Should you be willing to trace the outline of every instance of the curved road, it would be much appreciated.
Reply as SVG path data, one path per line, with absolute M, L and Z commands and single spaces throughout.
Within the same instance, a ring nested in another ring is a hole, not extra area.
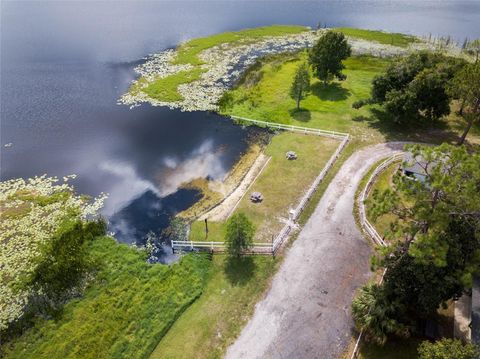
M 343 165 L 328 187 L 314 212 L 289 250 L 280 269 L 273 279 L 271 288 L 264 299 L 257 304 L 254 315 L 235 342 L 227 351 L 226 358 L 339 358 L 351 338 L 353 323 L 350 314 L 350 305 L 356 289 L 367 281 L 371 274 L 369 269 L 371 248 L 356 226 L 353 215 L 354 195 L 361 179 L 372 165 L 383 158 L 387 157 L 402 149 L 404 144 L 396 142 L 371 146 L 355 152 Z

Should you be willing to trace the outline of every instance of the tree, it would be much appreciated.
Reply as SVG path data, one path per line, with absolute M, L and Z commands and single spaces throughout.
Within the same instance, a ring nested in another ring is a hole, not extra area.
M 383 287 L 376 284 L 368 284 L 360 289 L 352 303 L 352 314 L 356 325 L 359 330 L 363 330 L 368 341 L 372 341 L 379 345 L 383 345 L 387 340 L 388 336 L 393 334 L 401 336 L 408 336 L 408 328 L 394 318 L 395 313 L 399 312 L 399 304 L 391 300 L 387 297 Z
M 399 123 L 416 118 L 424 118 L 434 121 L 450 113 L 450 93 L 447 89 L 447 84 L 465 63 L 463 60 L 449 58 L 439 54 L 434 54 L 427 52 L 420 52 L 399 60 L 388 66 L 384 74 L 375 77 L 372 82 L 371 98 L 367 101 L 357 103 L 358 107 L 364 103 L 375 103 L 384 104 L 386 111 L 392 114 L 395 121 Z
M 226 227 L 226 232 L 225 241 L 227 245 L 227 250 L 230 256 L 235 257 L 240 257 L 243 252 L 249 250 L 253 245 L 253 238 L 255 231 L 254 226 L 246 216 L 246 215 L 242 213 L 238 213 L 233 215 L 227 222 Z
M 436 242 L 436 248 L 432 248 L 431 256 L 438 253 L 442 260 L 437 262 L 430 260 L 420 260 L 414 253 L 405 252 L 401 244 L 397 249 L 384 259 L 383 265 L 387 270 L 384 277 L 384 289 L 394 301 L 401 303 L 405 313 L 396 313 L 396 318 L 403 318 L 404 324 L 409 316 L 412 323 L 419 319 L 425 319 L 434 316 L 438 308 L 452 298 L 456 300 L 463 294 L 464 288 L 471 285 L 475 271 L 474 267 L 480 264 L 478 257 L 480 250 L 480 241 L 473 228 L 466 221 L 456 220 L 449 224 L 448 228 L 441 234 Z
M 296 108 L 299 109 L 300 107 L 300 102 L 304 97 L 309 88 L 310 84 L 310 76 L 308 68 L 306 64 L 302 63 L 297 69 L 295 75 L 290 91 L 290 95 L 296 102 Z
M 467 44 L 467 51 L 471 54 L 475 56 L 475 63 L 477 63 L 479 58 L 480 52 L 480 39 L 477 39 L 472 41 Z
M 465 139 L 473 124 L 480 121 L 480 62 L 476 62 L 475 64 L 469 64 L 459 71 L 456 74 L 452 80 L 449 88 L 450 94 L 454 97 L 458 98 L 462 103 L 460 112 L 467 122 L 467 126 L 458 142 L 459 146 L 464 143 Z
M 414 180 L 400 174 L 393 176 L 393 187 L 382 192 L 374 191 L 371 206 L 371 214 L 374 220 L 385 213 L 393 214 L 397 219 L 392 222 L 390 231 L 387 236 L 392 245 L 381 250 L 378 257 L 373 258 L 374 265 L 386 268 L 383 284 L 377 292 L 381 293 L 381 300 L 395 307 L 395 311 L 372 311 L 369 316 L 376 316 L 371 322 L 385 321 L 384 316 L 409 328 L 414 326 L 420 320 L 433 316 L 440 305 L 452 298 L 457 299 L 465 289 L 472 285 L 473 277 L 480 273 L 480 193 L 480 154 L 469 154 L 464 146 L 458 147 L 444 144 L 437 147 L 415 145 L 406 147 L 412 154 L 412 163 L 421 167 L 426 175 L 424 181 Z
M 450 223 L 455 220 L 464 220 L 474 228 L 479 228 L 480 212 L 478 205 L 480 201 L 480 192 L 478 188 L 480 181 L 480 153 L 469 154 L 464 146 L 457 147 L 445 144 L 435 147 L 416 145 L 406 146 L 406 150 L 410 151 L 413 159 L 411 164 L 416 164 L 425 171 L 425 181 L 413 181 L 408 177 L 397 173 L 393 179 L 394 186 L 380 193 L 374 191 L 371 212 L 374 219 L 383 214 L 390 213 L 395 215 L 398 219 L 392 225 L 391 237 L 398 239 L 403 238 L 406 250 L 416 257 L 431 260 L 440 265 L 445 263 L 445 252 L 440 250 L 440 244 L 441 235 L 447 230 Z
M 341 71 L 345 68 L 342 62 L 351 55 L 351 48 L 346 39 L 343 33 L 332 31 L 328 31 L 323 35 L 322 35 L 309 52 L 309 62 L 312 66 L 315 74 L 326 85 L 328 81 L 335 77 L 340 80 L 344 80 L 346 77 Z
M 445 338 L 435 342 L 423 341 L 418 348 L 419 359 L 449 359 L 453 358 L 458 359 L 475 359 L 479 357 L 480 351 L 477 346 L 470 344 L 463 344 L 460 340 L 448 339 Z
M 450 99 L 445 84 L 452 75 L 447 75 L 444 71 L 440 71 L 436 68 L 434 69 L 425 69 L 419 73 L 409 85 L 407 91 L 413 93 L 416 100 L 412 103 L 416 104 L 416 108 L 417 112 L 421 112 L 423 116 L 433 121 L 442 117 L 450 113 Z

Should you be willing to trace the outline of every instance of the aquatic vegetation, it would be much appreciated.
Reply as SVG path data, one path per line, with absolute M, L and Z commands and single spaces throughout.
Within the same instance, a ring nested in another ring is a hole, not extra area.
M 20 285 L 23 278 L 35 270 L 35 259 L 39 254 L 39 249 L 41 245 L 50 239 L 62 221 L 67 218 L 87 219 L 96 216 L 97 212 L 103 205 L 106 195 L 102 194 L 97 198 L 89 199 L 84 196 L 76 195 L 72 187 L 68 182 L 75 175 L 64 177 L 60 185 L 58 178 L 43 176 L 26 179 L 16 179 L 0 182 L 0 244 L 2 248 L 0 252 L 0 331 L 5 329 L 13 322 L 21 318 L 30 298 L 34 294 L 32 289 Z
M 274 36 L 265 31 L 246 35 L 242 32 L 216 35 L 212 37 L 192 40 L 180 45 L 177 50 L 167 50 L 149 57 L 144 64 L 134 69 L 140 76 L 138 80 L 134 81 L 129 92 L 125 94 L 119 99 L 119 103 L 134 106 L 146 101 L 156 106 L 166 106 L 172 108 L 178 108 L 184 111 L 217 111 L 219 98 L 239 80 L 243 72 L 259 58 L 278 53 L 289 52 L 297 52 L 312 46 L 324 30 L 314 31 L 296 30 L 295 34 L 286 31 Z M 388 57 L 406 54 L 409 50 L 405 48 L 359 38 L 350 37 L 348 40 L 355 55 L 362 55 L 366 54 L 378 57 Z M 243 33 L 243 37 L 237 34 Z

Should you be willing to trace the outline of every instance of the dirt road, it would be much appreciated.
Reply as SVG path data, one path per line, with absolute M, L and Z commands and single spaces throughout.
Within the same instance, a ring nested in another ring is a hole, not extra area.
M 226 358 L 339 358 L 350 340 L 353 324 L 350 314 L 350 305 L 356 289 L 367 281 L 371 274 L 369 268 L 371 249 L 370 245 L 357 228 L 353 215 L 354 195 L 361 179 L 371 166 L 376 162 L 395 153 L 404 146 L 400 143 L 390 143 L 368 147 L 353 154 L 343 165 L 326 190 L 314 213 L 301 231 L 298 238 L 289 250 L 279 271 L 274 277 L 271 288 L 264 299 L 257 304 L 254 315 L 237 340 L 227 351 Z

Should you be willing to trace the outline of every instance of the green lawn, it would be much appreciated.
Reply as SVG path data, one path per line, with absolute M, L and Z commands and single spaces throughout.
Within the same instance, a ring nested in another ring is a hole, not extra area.
M 347 77 L 345 81 L 334 81 L 325 86 L 316 79 L 312 80 L 312 88 L 307 97 L 303 100 L 299 112 L 295 108 L 295 102 L 289 95 L 289 89 L 296 69 L 301 62 L 306 60 L 306 55 L 302 53 L 295 56 L 290 55 L 276 56 L 265 59 L 247 73 L 237 87 L 226 94 L 223 100 L 221 113 L 225 115 L 233 115 L 261 120 L 350 133 L 358 142 L 359 146 L 382 142 L 404 140 L 437 143 L 448 142 L 454 144 L 466 123 L 455 114 L 455 103 L 452 107 L 452 113 L 443 120 L 433 124 L 426 122 L 399 125 L 394 123 L 380 105 L 369 105 L 357 110 L 352 108 L 352 104 L 356 101 L 370 98 L 371 80 L 383 71 L 391 60 L 365 56 L 351 57 L 344 61 L 346 68 L 343 72 Z M 478 143 L 477 128 L 468 137 L 468 141 Z
M 303 195 L 321 171 L 339 145 L 339 141 L 323 137 L 289 132 L 282 132 L 272 138 L 271 142 L 267 145 L 265 153 L 272 158 L 264 170 L 252 185 L 237 207 L 235 212 L 244 212 L 256 227 L 255 242 L 269 242 L 280 230 L 284 224 L 281 219 L 287 219 L 289 208 L 295 208 Z M 209 222 L 209 231 L 207 241 L 224 241 L 224 223 Z M 190 240 L 205 240 L 205 225 L 203 221 L 192 223 L 190 235 Z M 251 203 L 249 194 L 256 191 L 261 192 L 264 199 L 261 203 Z M 297 160 L 292 161 L 286 160 L 285 155 L 289 151 L 294 151 L 298 156 Z
M 117 244 L 113 239 L 106 237 L 94 241 L 91 247 L 91 253 L 101 265 L 94 282 L 86 291 L 83 297 L 74 299 L 67 303 L 58 318 L 49 320 L 39 319 L 34 327 L 12 342 L 6 344 L 2 343 L 6 358 L 120 358 L 147 358 L 177 318 L 203 291 L 212 266 L 212 262 L 202 255 L 188 255 L 183 257 L 179 263 L 170 266 L 147 264 L 146 254 L 123 244 Z
M 380 193 L 392 187 L 392 180 L 393 176 L 398 170 L 399 166 L 399 162 L 397 162 L 392 164 L 383 171 L 376 179 L 370 193 L 369 200 L 373 200 L 372 196 L 375 190 L 380 192 Z M 384 236 L 386 232 L 390 229 L 390 225 L 397 217 L 393 214 L 385 214 L 377 218 L 377 220 L 373 222 L 369 209 L 369 204 L 367 200 L 366 209 L 367 217 L 371 222 L 381 236 Z
M 193 241 L 202 241 L 204 240 L 218 242 L 223 242 L 224 240 L 225 225 L 224 223 L 208 221 L 208 236 L 206 239 L 205 230 L 205 221 L 196 221 L 192 223 L 190 230 L 190 234 L 189 239 Z
M 259 81 L 253 84 L 243 85 L 229 92 L 233 98 L 231 105 L 221 111 L 228 115 L 235 115 L 267 121 L 353 133 L 365 132 L 369 125 L 363 120 L 371 115 L 371 106 L 366 106 L 359 110 L 352 109 L 352 104 L 356 101 L 369 98 L 372 78 L 383 70 L 388 65 L 388 60 L 365 56 L 348 58 L 344 63 L 346 67 L 344 71 L 347 78 L 344 82 L 335 81 L 325 86 L 316 79 L 312 79 L 311 90 L 307 97 L 301 102 L 301 107 L 299 111 L 295 110 L 295 102 L 289 95 L 290 86 L 296 69 L 301 62 L 307 57 L 303 54 L 295 59 L 280 63 L 278 61 L 268 62 L 256 70 L 261 76 Z
M 334 29 L 343 33 L 347 36 L 358 38 L 370 41 L 375 41 L 384 44 L 402 47 L 406 47 L 417 40 L 414 36 L 407 35 L 399 33 L 391 33 L 380 31 L 353 28 L 343 27 L 339 27 Z
M 244 212 L 256 227 L 255 241 L 264 242 L 271 241 L 272 237 L 276 235 L 284 225 L 281 219 L 287 219 L 289 208 L 295 208 L 303 195 L 321 171 L 339 144 L 338 140 L 322 137 L 288 132 L 284 132 L 275 136 L 266 149 L 266 154 L 272 158 L 267 166 L 251 187 L 249 191 L 239 204 L 236 210 L 238 212 Z M 262 193 L 264 200 L 260 203 L 251 203 L 249 194 L 256 191 Z M 297 160 L 292 161 L 286 160 L 285 155 L 289 151 L 294 151 L 298 156 Z
M 240 261 L 229 262 L 226 256 L 216 254 L 213 258 L 213 270 L 208 283 L 201 297 L 186 310 L 160 342 L 151 356 L 152 359 L 181 358 L 221 358 L 227 348 L 239 334 L 253 312 L 255 304 L 262 296 L 269 284 L 270 279 L 278 266 L 279 262 L 271 257 L 265 256 L 247 257 Z

